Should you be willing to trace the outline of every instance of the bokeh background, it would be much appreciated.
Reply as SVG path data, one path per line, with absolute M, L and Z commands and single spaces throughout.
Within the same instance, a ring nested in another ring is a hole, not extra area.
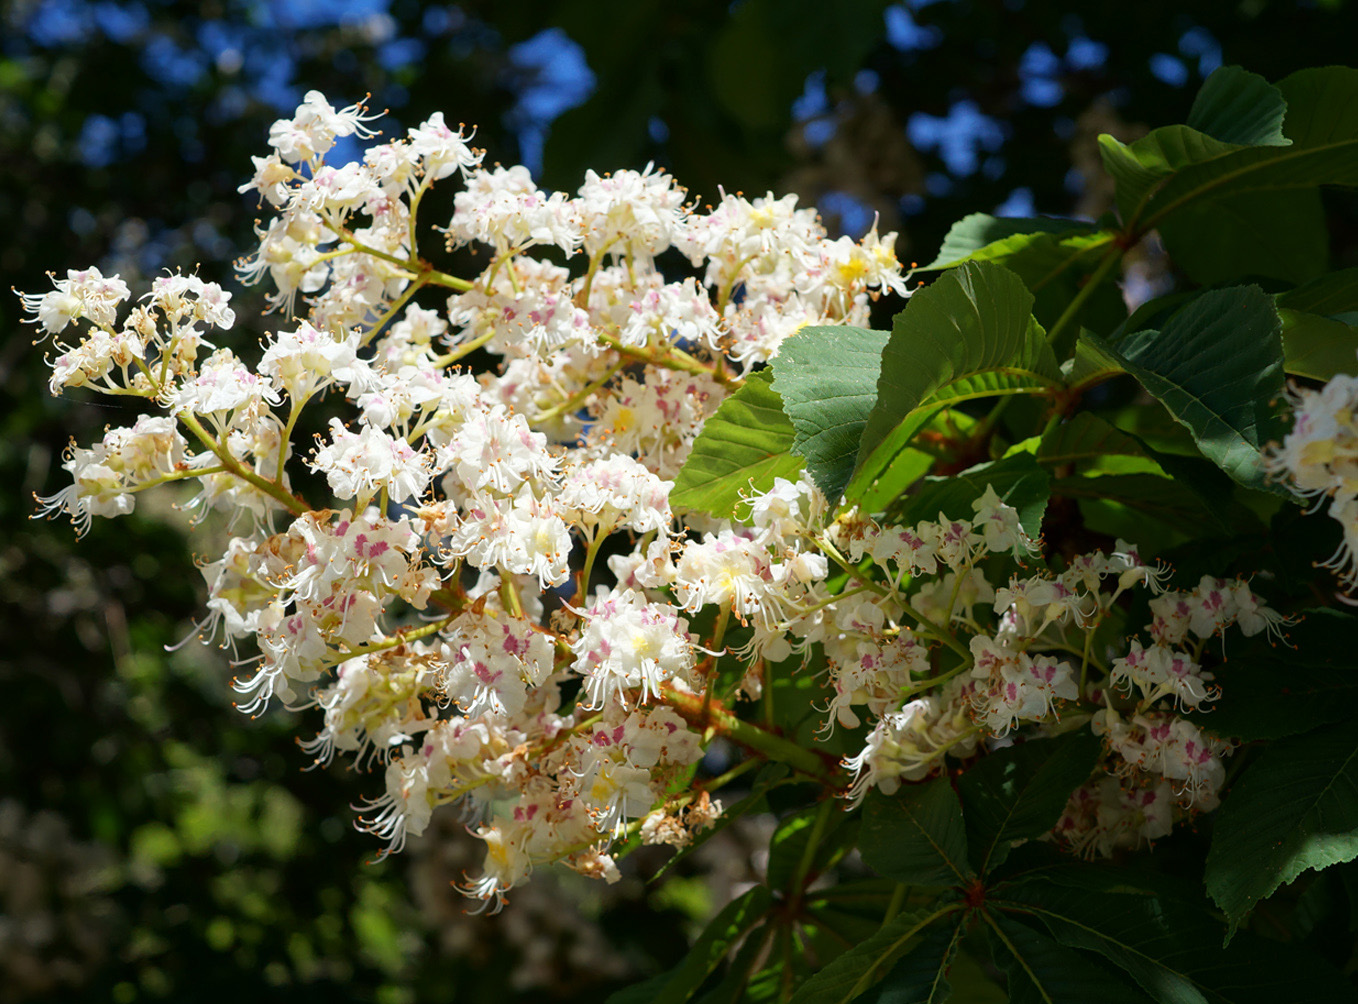
M 930 261 L 950 223 L 970 212 L 1099 216 L 1111 208 L 1094 138 L 1103 131 L 1130 140 L 1149 127 L 1183 120 L 1199 83 L 1217 66 L 1233 62 L 1274 80 L 1301 66 L 1353 62 L 1358 6 L 1340 1 L 1087 4 L 986 0 L 839 1 L 482 0 L 453 5 L 386 0 L 4 0 L 0 15 L 0 276 L 23 292 L 50 289 L 44 272 L 91 265 L 121 273 L 135 291 L 164 269 L 197 266 L 203 277 L 229 283 L 232 260 L 250 249 L 256 205 L 237 193 L 275 118 L 289 114 L 308 89 L 390 110 L 389 136 L 442 109 L 450 122 L 475 123 L 489 161 L 528 164 L 543 185 L 573 191 L 586 171 L 661 164 L 703 201 L 726 191 L 793 193 L 819 208 L 832 233 L 898 230 L 901 259 Z M 397 858 L 371 865 L 375 842 L 353 831 L 350 804 L 374 786 L 341 768 L 308 772 L 293 739 L 307 724 L 280 710 L 251 721 L 231 710 L 227 656 L 194 643 L 165 651 L 191 632 L 203 589 L 191 555 L 210 548 L 171 505 L 144 499 L 134 517 L 100 522 L 78 543 L 69 525 L 30 521 L 33 493 L 59 489 L 63 445 L 133 421 L 137 412 L 80 394 L 55 401 L 15 298 L 0 298 L 0 638 L 0 1001 L 267 1001 L 594 1000 L 677 959 L 700 922 L 760 868 L 761 820 L 731 830 L 662 885 L 646 882 L 658 859 L 639 857 L 618 887 L 541 875 L 497 918 L 469 916 L 449 883 L 475 864 L 476 850 L 451 820 Z M 1358 264 L 1358 206 L 1327 192 L 1336 267 Z M 1142 299 L 1175 283 L 1150 243 L 1126 276 L 1128 298 Z M 236 291 L 239 347 L 267 330 L 258 289 Z M 425 200 L 432 220 L 450 208 Z

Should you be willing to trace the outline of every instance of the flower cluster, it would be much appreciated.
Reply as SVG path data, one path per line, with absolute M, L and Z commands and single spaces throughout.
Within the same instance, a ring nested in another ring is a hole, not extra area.
M 1127 545 L 1075 557 L 1061 571 L 1011 572 L 1040 555 L 1034 531 L 991 487 L 965 511 L 900 525 L 831 506 L 808 476 L 749 492 L 738 520 L 672 511 L 669 491 L 707 417 L 804 325 L 864 324 L 873 297 L 906 293 L 891 234 L 832 240 L 796 200 L 725 195 L 701 212 L 663 171 L 589 173 L 575 194 L 540 191 L 524 167 L 485 169 L 465 129 L 451 130 L 440 114 L 343 166 L 325 162 L 338 136 L 373 136 L 362 106 L 337 110 L 313 91 L 292 118 L 275 123 L 248 190 L 275 211 L 242 269 L 246 281 L 271 281 L 273 307 L 289 315 L 253 366 L 205 337 L 235 323 L 227 293 L 192 276 L 168 275 L 120 319 L 130 292 L 118 278 L 77 271 L 23 303 L 45 333 L 80 333 L 53 362 L 53 393 L 79 387 L 138 398 L 162 409 L 67 455 L 71 485 L 40 501 L 86 530 L 92 517 L 131 513 L 138 491 L 173 481 L 193 483 L 196 518 L 221 513 L 235 534 L 204 570 L 208 615 L 198 627 L 237 653 L 242 711 L 261 714 L 272 702 L 318 710 L 322 729 L 302 746 L 320 764 L 342 754 L 383 773 L 359 823 L 395 851 L 451 804 L 486 846 L 484 870 L 463 888 L 494 907 L 541 862 L 562 861 L 588 876 L 616 878 L 615 849 L 626 840 L 683 845 L 722 812 L 712 792 L 761 757 L 783 759 L 857 803 L 872 786 L 889 792 L 1016 738 L 1091 725 L 1107 740 L 1103 764 L 1057 826 L 1059 839 L 1101 851 L 1165 833 L 1174 818 L 1214 804 L 1226 745 L 1175 714 L 1208 703 L 1216 691 L 1187 635 L 1205 638 L 1235 624 L 1248 635 L 1279 623 L 1244 584 L 1205 580 L 1196 592 L 1157 595 L 1149 645 L 1116 637 L 1120 596 L 1139 586 L 1161 594 L 1160 574 Z M 858 729 L 862 750 L 836 766 L 731 710 L 767 692 L 776 673 L 813 672 L 823 665 L 823 733 Z M 483 272 L 468 280 L 437 270 L 419 256 L 417 210 L 430 185 L 453 177 L 463 182 L 443 231 L 449 247 L 478 243 L 491 251 Z M 718 734 L 756 755 L 719 778 L 695 782 L 707 743 Z M 299 415 L 324 400 L 329 423 L 310 451 L 293 453 Z M 304 466 L 329 490 L 323 501 L 301 497 L 290 476 Z M 500 364 L 474 376 L 456 363 L 481 349 Z
M 1294 428 L 1268 453 L 1267 462 L 1272 473 L 1285 477 L 1290 487 L 1300 496 L 1315 498 L 1317 507 L 1329 498 L 1328 514 L 1341 525 L 1343 537 L 1339 548 L 1321 567 L 1333 569 L 1347 593 L 1358 587 L 1358 425 L 1355 421 L 1355 410 L 1358 406 L 1358 377 L 1339 373 L 1318 390 L 1298 387 L 1290 391 L 1294 412 Z

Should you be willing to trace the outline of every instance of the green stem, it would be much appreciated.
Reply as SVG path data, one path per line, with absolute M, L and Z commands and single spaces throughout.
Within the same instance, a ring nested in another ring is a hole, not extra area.
M 758 726 L 744 721 L 727 711 L 717 702 L 711 701 L 704 712 L 702 696 L 679 691 L 667 685 L 661 685 L 662 699 L 683 717 L 701 730 L 712 728 L 715 732 L 771 761 L 785 763 L 793 769 L 837 790 L 842 786 L 838 771 L 827 762 L 827 758 Z
M 793 897 L 800 901 L 806 879 L 809 874 L 834 806 L 833 799 L 826 799 L 821 802 L 812 825 L 812 830 L 800 857 L 789 888 Z
M 279 485 L 246 468 L 212 437 L 195 414 L 184 412 L 178 416 L 180 422 L 190 429 L 200 441 L 218 456 L 226 470 L 257 488 L 265 494 L 275 499 L 296 516 L 313 510 L 309 504 L 286 491 Z
M 605 385 L 627 364 L 621 360 L 609 368 L 603 376 L 592 382 L 559 403 L 536 416 L 530 421 L 530 425 L 537 425 L 551 420 L 563 413 L 575 411 L 593 394 Z
M 458 361 L 489 342 L 494 336 L 496 332 L 493 327 L 471 341 L 459 346 L 448 353 L 435 359 L 432 365 L 437 369 L 442 369 Z
M 408 213 L 408 243 L 411 259 L 418 258 L 417 218 L 418 208 L 423 196 L 428 189 L 431 179 L 427 173 L 421 180 L 410 201 Z
M 579 602 L 582 609 L 589 604 L 589 585 L 593 567 L 599 550 L 606 535 L 599 534 L 596 528 L 589 542 L 580 577 L 579 596 Z
M 636 360 L 682 372 L 705 376 L 726 387 L 735 389 L 742 385 L 743 381 L 723 372 L 718 372 L 715 367 L 706 365 L 679 349 L 672 346 L 666 346 L 663 351 L 658 352 L 645 348 L 623 344 L 615 335 L 599 334 L 599 340 L 621 354 Z
M 899 912 L 904 901 L 909 887 L 904 883 L 897 883 L 892 893 L 882 920 L 883 924 L 889 923 Z
M 275 481 L 281 485 L 287 448 L 290 444 L 291 436 L 302 409 L 309 398 L 291 401 L 289 416 L 281 435 L 276 464 Z
M 1018 962 L 1030 979 L 1043 1000 L 1049 1004 L 1054 1004 L 1052 998 L 1047 994 L 1037 976 L 1033 971 L 1024 957 L 1004 932 L 987 909 L 983 908 L 977 911 L 985 922 L 990 925 L 1001 942 Z
M 362 336 L 361 344 L 365 346 L 369 344 L 379 331 L 393 319 L 406 305 L 417 292 L 430 281 L 427 275 L 422 274 L 408 285 L 406 289 Z
M 1066 328 L 1074 322 L 1086 303 L 1109 273 L 1121 261 L 1123 250 L 1115 241 L 1109 245 L 1096 269 L 1089 277 L 1065 310 L 1047 333 L 1047 342 L 1064 355 L 1064 343 L 1059 340 Z
M 417 628 L 401 629 L 381 641 L 367 643 L 348 649 L 337 651 L 335 655 L 337 661 L 342 662 L 360 656 L 391 649 L 415 640 L 427 637 L 440 631 L 456 616 L 456 611 L 439 620 Z
M 341 227 L 338 231 L 342 239 L 357 251 L 401 267 L 412 273 L 411 279 L 424 278 L 426 282 L 430 282 L 465 292 L 475 288 L 474 283 L 445 273 L 414 257 L 403 259 L 365 244 L 355 238 L 350 230 Z
M 228 469 L 220 465 L 213 467 L 181 471 L 151 479 L 125 489 L 128 493 L 134 493 L 163 484 L 175 481 L 201 477 L 217 473 L 224 473 Z

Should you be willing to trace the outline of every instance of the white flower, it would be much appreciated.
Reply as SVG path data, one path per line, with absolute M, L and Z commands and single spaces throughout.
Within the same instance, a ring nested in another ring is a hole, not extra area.
M 596 601 L 585 614 L 585 627 L 571 648 L 576 657 L 573 668 L 584 678 L 590 708 L 600 708 L 613 701 L 626 709 L 628 692 L 640 689 L 639 703 L 658 698 L 660 684 L 691 669 L 695 661 L 692 647 L 688 639 L 688 623 L 666 604 L 650 603 L 631 589 L 609 593 Z

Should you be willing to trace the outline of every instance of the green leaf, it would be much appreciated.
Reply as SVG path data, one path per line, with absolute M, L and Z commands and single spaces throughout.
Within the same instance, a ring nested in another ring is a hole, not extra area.
M 1282 131 L 1292 145 L 1239 147 L 1213 139 L 1186 126 L 1167 126 L 1127 147 L 1108 137 L 1100 137 L 1106 165 L 1118 183 L 1118 204 L 1125 224 L 1143 231 L 1162 224 L 1165 219 L 1200 198 L 1219 199 L 1243 193 L 1309 188 L 1324 184 L 1358 185 L 1358 100 L 1358 71 L 1343 66 L 1297 72 L 1276 85 L 1288 104 Z
M 1073 356 L 1061 366 L 1062 377 L 1072 392 L 1081 393 L 1087 389 L 1125 372 L 1120 362 L 1104 346 L 1103 342 L 1095 343 L 1090 332 L 1081 330 L 1076 340 Z
M 1147 1004 L 1148 998 L 1127 985 L 1118 975 L 1078 953 L 1012 919 L 992 914 L 988 917 L 994 926 L 1003 950 L 995 953 L 997 962 L 1007 971 L 1010 1004 L 1084 1004 L 1095 1001 L 1103 1004 Z
M 972 864 L 983 875 L 1003 863 L 1012 842 L 1040 836 L 1055 826 L 1073 790 L 1088 780 L 1101 748 L 1101 740 L 1086 728 L 1057 738 L 1020 743 L 991 753 L 957 779 Z
M 796 432 L 784 412 L 781 400 L 771 387 L 772 375 L 767 370 L 753 373 L 739 390 L 724 400 L 713 415 L 707 419 L 675 481 L 670 497 L 671 506 L 709 513 L 720 518 L 733 517 L 743 493 L 769 490 L 778 476 L 794 481 L 800 476 L 803 460 L 791 453 Z
M 1128 972 L 1142 990 L 1161 1004 L 1319 1004 L 1351 997 L 1352 989 L 1342 975 L 1318 959 L 1288 946 L 1241 934 L 1226 948 L 1221 947 L 1225 929 L 1202 910 L 1183 899 L 1139 887 L 1140 877 L 1113 869 L 1072 865 L 1037 873 L 996 890 L 991 901 L 993 908 L 1039 920 L 1057 941 L 1068 947 L 1095 951 Z
M 865 803 L 859 846 L 864 861 L 881 875 L 903 882 L 932 886 L 964 884 L 974 875 L 967 859 L 966 836 L 960 804 L 948 778 L 941 777 L 928 782 L 905 785 L 895 796 L 885 796 L 876 791 L 870 793 Z
M 673 969 L 634 987 L 624 989 L 608 998 L 607 1004 L 679 1004 L 690 999 L 735 944 L 763 919 L 774 902 L 767 886 L 757 885 L 732 901 L 712 920 L 681 963 Z
M 1331 272 L 1278 295 L 1276 299 L 1278 307 L 1326 316 L 1345 314 L 1358 310 L 1358 267 Z
M 1219 533 L 1225 529 L 1214 509 L 1199 495 L 1181 483 L 1161 475 L 1149 473 L 1127 473 L 1057 479 L 1050 484 L 1053 495 L 1074 499 L 1081 503 L 1092 502 L 1114 503 L 1133 511 L 1132 523 L 1149 517 L 1182 533 Z M 1109 524 L 1096 517 L 1088 528 L 1118 536 L 1125 536 L 1134 543 L 1140 543 L 1136 536 L 1129 536 L 1114 524 Z
M 792 998 L 792 1004 L 844 1004 L 856 1000 L 874 1000 L 896 1004 L 912 1004 L 944 1000 L 935 994 L 961 927 L 958 918 L 960 903 L 941 909 L 921 908 L 899 914 L 883 925 L 866 941 L 843 953 L 806 981 Z M 948 928 L 922 937 L 931 926 L 949 921 Z M 874 987 L 889 974 L 893 979 L 886 985 Z
M 1353 640 L 1358 637 L 1358 618 L 1350 613 L 1324 608 L 1304 612 L 1302 622 L 1288 629 L 1288 644 L 1282 645 L 1266 635 L 1230 644 L 1225 664 L 1215 672 L 1223 693 L 1210 710 L 1189 715 L 1196 723 L 1221 736 L 1252 741 L 1285 737 L 1358 715 L 1358 676 L 1353 667 Z
M 894 497 L 874 486 L 934 410 L 967 400 L 1004 394 L 1053 391 L 1061 384 L 1057 363 L 1030 309 L 1034 300 L 1017 275 L 1002 266 L 985 263 L 966 263 L 944 274 L 935 283 L 914 294 L 903 311 L 897 315 L 883 355 L 876 402 L 863 433 L 857 463 L 846 496 L 876 512 Z
M 1022 528 L 1034 542 L 1040 537 L 1042 520 L 1050 494 L 1050 475 L 1030 453 L 1016 453 L 1001 460 L 982 463 L 951 477 L 926 477 L 918 491 L 901 500 L 901 505 L 893 509 L 893 519 L 901 525 L 912 525 L 924 520 L 936 520 L 940 513 L 949 518 L 970 520 L 977 514 L 972 503 L 985 494 L 987 487 L 992 487 L 1003 501 L 1018 510 Z
M 1048 217 L 1026 218 L 997 217 L 982 213 L 973 213 L 953 224 L 946 236 L 934 261 L 915 271 L 932 271 L 952 267 L 967 261 L 994 261 L 1002 263 L 1029 248 L 1038 239 L 1092 234 L 1095 230 L 1088 224 L 1080 221 Z
M 845 326 L 804 327 L 785 340 L 771 363 L 774 380 L 773 388 L 782 400 L 784 410 L 795 430 L 793 451 L 807 459 L 807 470 L 829 500 L 838 501 L 856 462 L 863 429 L 876 402 L 879 373 L 888 333 Z
M 791 891 L 791 884 L 796 877 L 809 841 L 815 836 L 817 841 L 810 864 L 812 874 L 817 874 L 829 867 L 853 845 L 858 830 L 857 819 L 840 811 L 821 819 L 822 806 L 813 806 L 800 813 L 788 817 L 781 822 L 770 839 L 768 863 L 766 869 L 766 883 L 772 888 Z M 817 818 L 821 818 L 820 831 L 816 832 Z
M 953 989 L 948 978 L 951 962 L 966 931 L 965 924 L 959 921 L 951 929 L 937 928 L 928 933 L 918 946 L 901 958 L 882 981 L 857 998 L 861 1004 L 939 1004 L 952 998 Z
M 1240 149 L 1239 145 L 1223 142 L 1187 125 L 1171 125 L 1156 129 L 1131 144 L 1125 144 L 1106 134 L 1099 137 L 1100 151 L 1105 168 L 1114 179 L 1117 206 L 1124 224 L 1129 227 L 1138 222 L 1153 194 L 1159 186 L 1184 168 L 1221 158 Z
M 1116 232 L 1074 221 L 1043 217 L 1026 219 L 1001 218 L 974 213 L 953 225 L 935 262 L 918 271 L 932 271 L 954 267 L 968 261 L 1001 264 L 1017 274 L 1036 298 L 1031 312 L 1041 321 L 1054 323 L 1098 266 Z M 1110 276 L 1095 291 L 1080 316 L 1102 330 L 1112 327 L 1126 311 L 1120 295 Z
M 1292 279 L 1309 277 L 1326 251 L 1315 202 L 1309 200 L 1293 234 L 1286 233 L 1289 211 L 1295 212 L 1304 204 L 1282 194 L 1327 185 L 1358 185 L 1358 76 L 1358 69 L 1331 67 L 1297 73 L 1276 85 L 1288 104 L 1282 132 L 1292 145 L 1240 146 L 1220 141 L 1187 126 L 1167 126 L 1128 146 L 1106 136 L 1100 138 L 1105 164 L 1116 180 L 1119 211 L 1127 231 L 1137 235 L 1158 228 L 1171 258 L 1209 271 L 1193 278 L 1206 282 L 1215 267 L 1218 279 L 1252 273 Z M 1229 269 L 1212 259 L 1213 247 L 1231 253 Z M 1272 239 L 1284 241 L 1276 248 L 1262 242 Z
M 1286 369 L 1288 373 L 1327 381 L 1338 373 L 1358 373 L 1358 328 L 1355 324 L 1355 313 L 1358 309 L 1358 267 L 1329 273 L 1274 297 L 1281 321 Z
M 1037 462 L 1048 466 L 1085 465 L 1109 456 L 1145 457 L 1145 446 L 1135 437 L 1115 427 L 1091 412 L 1078 412 L 1052 429 L 1043 436 L 1036 453 Z
M 1353 140 L 1358 134 L 1358 69 L 1342 66 L 1328 66 L 1300 70 L 1283 79 L 1277 85 L 1288 105 L 1283 132 L 1297 147 L 1323 147 Z
M 1255 277 L 1280 279 L 1289 282 L 1305 282 L 1324 272 L 1329 260 L 1329 228 L 1318 188 L 1229 193 L 1188 203 L 1160 222 L 1158 230 L 1169 254 L 1196 284 L 1211 285 Z
M 1332 318 L 1305 312 L 1282 308 L 1278 310 L 1282 328 L 1281 334 L 1284 353 L 1284 366 L 1287 373 L 1326 382 L 1338 373 L 1351 374 L 1358 372 L 1358 327 Z
M 1358 746 L 1351 721 L 1282 740 L 1273 745 L 1239 778 L 1217 815 L 1205 873 L 1207 889 L 1233 926 L 1239 925 L 1255 904 L 1308 869 L 1320 870 L 1358 857 Z
M 1281 91 L 1262 77 L 1236 66 L 1222 66 L 1209 76 L 1196 97 L 1187 119 L 1187 125 L 1226 143 L 1244 145 L 1263 145 L 1286 146 L 1292 142 L 1283 135 L 1282 126 L 1287 107 Z
M 1266 480 L 1260 453 L 1261 446 L 1282 432 L 1279 414 L 1283 391 L 1283 363 L 1279 320 L 1272 299 L 1255 286 L 1206 291 L 1174 314 L 1161 331 L 1145 330 L 1125 336 L 1114 349 L 1091 335 L 1093 343 L 1115 357 L 1191 433 L 1201 452 L 1246 487 L 1282 494 L 1284 490 Z

